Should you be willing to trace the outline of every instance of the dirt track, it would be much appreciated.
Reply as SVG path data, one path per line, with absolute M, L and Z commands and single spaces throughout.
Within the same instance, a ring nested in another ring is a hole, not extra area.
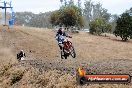
M 27 56 L 25 61 L 20 62 L 15 65 L 20 65 L 26 67 L 33 66 L 31 67 L 37 68 L 41 72 L 48 70 L 58 70 L 69 73 L 75 77 L 75 70 L 79 65 L 83 65 L 89 69 L 92 73 L 97 74 L 107 74 L 112 73 L 117 74 L 121 73 L 128 74 L 132 75 L 132 42 L 127 43 L 115 40 L 116 38 L 112 36 L 113 37 L 105 37 L 99 36 L 101 37 L 91 35 L 84 33 L 76 34 L 72 34 L 73 38 L 72 41 L 74 46 L 77 53 L 77 58 L 72 58 L 70 57 L 66 60 L 61 60 L 60 57 L 59 53 L 59 49 L 56 42 L 54 38 L 55 34 L 56 33 L 52 30 L 45 30 L 29 28 L 15 27 L 17 28 L 9 30 L 3 31 L 1 31 L 1 37 L 3 40 L 3 45 L 12 51 L 10 51 L 12 55 L 12 56 L 16 56 L 17 52 L 22 49 L 24 50 Z

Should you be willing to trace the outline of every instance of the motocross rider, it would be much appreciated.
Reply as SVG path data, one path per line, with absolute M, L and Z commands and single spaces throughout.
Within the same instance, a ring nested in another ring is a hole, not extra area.
M 71 37 L 67 35 L 69 34 L 66 34 L 66 33 L 63 28 L 59 28 L 59 30 L 58 30 L 56 35 L 56 39 L 58 42 L 58 43 L 60 50 L 63 50 L 63 43 L 66 37 Z

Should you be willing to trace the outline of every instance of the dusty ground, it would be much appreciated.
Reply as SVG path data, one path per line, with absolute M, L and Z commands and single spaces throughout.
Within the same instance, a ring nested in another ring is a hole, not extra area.
M 55 40 L 55 33 L 54 31 L 49 29 L 47 30 L 39 29 L 35 28 L 21 27 L 13 27 L 15 28 L 8 30 L 4 30 L 7 28 L 1 28 L 0 33 L 0 61 L 1 61 L 0 65 L 2 70 L 1 69 L 0 76 L 0 87 L 3 88 L 11 87 L 12 88 L 45 88 L 45 87 L 50 88 L 74 88 L 76 87 L 81 88 L 79 87 L 86 88 L 132 88 L 131 84 L 126 85 L 122 84 L 95 84 L 80 86 L 76 84 L 75 75 L 75 70 L 79 65 L 83 65 L 91 70 L 92 73 L 102 74 L 107 73 L 123 73 L 132 75 L 132 41 L 126 42 L 122 42 L 121 43 L 120 38 L 116 38 L 112 35 L 108 35 L 108 37 L 98 36 L 94 36 L 87 33 L 82 32 L 78 34 L 71 34 L 73 38 L 70 40 L 72 41 L 75 48 L 77 54 L 77 58 L 72 58 L 70 57 L 66 60 L 61 60 L 60 57 L 59 49 Z M 11 85 L 11 81 L 10 81 L 14 73 L 17 73 L 17 71 L 22 71 L 23 75 L 21 80 Z M 16 55 L 22 48 L 25 52 L 27 56 L 25 61 L 17 62 L 16 57 Z

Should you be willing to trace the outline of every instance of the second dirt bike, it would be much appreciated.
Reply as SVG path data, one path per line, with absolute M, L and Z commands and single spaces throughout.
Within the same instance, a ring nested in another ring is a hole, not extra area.
M 71 42 L 67 39 L 68 40 L 64 41 L 63 46 L 63 50 L 61 52 L 61 58 L 64 59 L 68 59 L 66 58 L 70 56 L 71 55 L 74 59 L 76 56 L 76 55 L 74 47 L 73 47 Z

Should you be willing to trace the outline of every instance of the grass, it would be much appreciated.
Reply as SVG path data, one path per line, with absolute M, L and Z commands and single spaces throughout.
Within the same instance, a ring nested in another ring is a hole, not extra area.
M 4 65 L 0 70 L 0 77 L 4 75 L 9 75 L 8 70 L 13 66 L 9 63 L 8 65 Z
M 1 60 L 0 67 L 0 88 L 40 88 L 53 88 L 51 87 L 58 88 L 81 88 L 79 87 L 86 88 L 131 88 L 131 83 L 130 85 L 126 85 L 120 84 L 121 85 L 115 84 L 100 84 L 102 85 L 96 84 L 90 84 L 88 87 L 87 85 L 81 86 L 76 84 L 76 79 L 75 75 L 71 75 L 69 69 L 67 73 L 62 71 L 56 70 L 50 70 L 39 72 L 39 70 L 29 65 L 25 66 L 21 66 L 21 63 L 16 60 L 16 54 L 22 49 L 24 50 L 27 56 L 25 59 L 28 60 L 36 60 L 40 59 L 49 61 L 49 62 L 53 60 L 57 62 L 60 58 L 59 48 L 58 48 L 56 40 L 54 39 L 55 33 L 53 30 L 45 30 L 36 28 L 22 27 L 14 27 L 16 28 L 9 30 L 4 31 L 6 32 L 0 32 L 0 62 Z M 126 42 L 116 41 L 120 39 L 110 35 L 106 36 L 108 37 L 98 36 L 94 36 L 87 33 L 82 32 L 78 32 L 80 33 L 71 34 L 73 38 L 70 40 L 72 41 L 75 48 L 77 54 L 77 58 L 75 59 L 69 58 L 66 60 L 60 61 L 63 62 L 63 67 L 67 67 L 67 68 L 71 66 L 76 67 L 76 65 L 80 66 L 79 65 L 84 62 L 91 61 L 99 61 L 107 59 L 107 60 L 116 59 L 125 59 L 132 60 L 132 41 Z
M 40 87 L 46 87 L 50 81 L 49 79 L 44 77 L 42 75 L 37 79 L 36 84 L 39 84 Z

